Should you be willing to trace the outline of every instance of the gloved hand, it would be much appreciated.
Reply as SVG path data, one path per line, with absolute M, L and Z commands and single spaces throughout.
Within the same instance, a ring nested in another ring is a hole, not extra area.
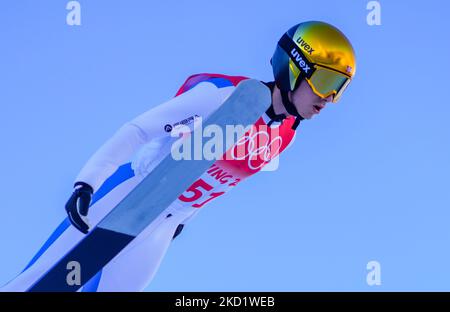
M 66 211 L 69 219 L 73 226 L 74 226 L 80 231 L 85 234 L 87 234 L 90 227 L 89 222 L 87 216 L 89 209 L 93 192 L 93 188 L 89 185 L 83 182 L 77 182 L 74 186 L 74 191 L 72 195 L 69 199 L 65 206 Z

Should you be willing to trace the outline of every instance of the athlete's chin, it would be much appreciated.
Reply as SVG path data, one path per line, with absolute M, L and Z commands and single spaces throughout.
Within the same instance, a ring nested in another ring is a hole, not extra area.
M 316 113 L 310 113 L 308 114 L 304 114 L 306 115 L 302 116 L 304 119 L 309 120 L 313 118 L 315 114 Z
M 304 119 L 308 120 L 312 118 L 316 113 L 314 110 L 306 110 L 302 111 L 299 111 L 300 116 Z

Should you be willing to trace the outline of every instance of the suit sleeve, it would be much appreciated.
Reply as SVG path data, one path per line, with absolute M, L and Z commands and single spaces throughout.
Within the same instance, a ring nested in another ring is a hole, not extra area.
M 153 139 L 171 135 L 164 130 L 165 125 L 169 124 L 172 125 L 180 121 L 195 115 L 206 118 L 216 109 L 217 109 L 230 94 L 234 87 L 218 88 L 213 84 L 208 82 L 202 82 L 190 90 L 162 104 L 151 109 L 123 125 L 116 133 L 99 148 L 87 162 L 76 178 L 76 182 L 84 182 L 92 186 L 95 192 L 108 177 L 121 165 L 128 161 L 142 145 L 148 143 Z

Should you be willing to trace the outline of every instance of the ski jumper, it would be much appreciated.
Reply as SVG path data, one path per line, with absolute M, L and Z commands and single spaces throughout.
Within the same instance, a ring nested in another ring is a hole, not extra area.
M 88 217 L 92 228 L 116 206 L 167 155 L 171 152 L 171 146 L 179 138 L 171 136 L 171 131 L 180 125 L 187 126 L 192 132 L 196 119 L 206 118 L 222 104 L 244 77 L 230 76 L 215 74 L 199 74 L 189 77 L 172 99 L 151 109 L 125 124 L 90 158 L 76 178 L 76 182 L 84 182 L 90 185 L 94 190 Z M 226 157 L 217 161 L 154 221 L 80 290 L 84 292 L 103 291 L 142 291 L 152 280 L 175 234 L 178 235 L 181 228 L 208 203 L 238 185 L 241 181 L 259 171 L 272 161 L 293 142 L 295 131 L 291 128 L 296 118 L 288 117 L 282 121 L 275 122 L 265 113 L 244 136 L 231 148 L 225 153 Z M 21 273 L 14 279 L 0 289 L 0 291 L 26 291 L 50 268 L 85 236 L 71 225 L 67 217 L 57 228 Z

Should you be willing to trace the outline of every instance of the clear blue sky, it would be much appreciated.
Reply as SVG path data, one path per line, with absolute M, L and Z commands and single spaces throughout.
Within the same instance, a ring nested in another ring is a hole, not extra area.
M 330 106 L 314 119 L 303 123 L 294 146 L 281 156 L 279 171 L 260 173 L 209 205 L 186 227 L 184 232 L 171 246 L 149 291 L 200 291 L 233 290 L 240 291 L 355 290 L 359 291 L 424 290 L 450 290 L 450 191 L 450 135 L 448 99 L 450 62 L 449 26 L 446 20 L 450 7 L 448 1 L 429 0 L 426 5 L 411 1 L 381 1 L 381 26 L 367 26 L 367 1 L 255 1 L 143 1 L 82 1 L 82 26 L 66 26 L 66 1 L 7 0 L 2 2 L 0 14 L 0 113 L 1 171 L 0 285 L 15 276 L 26 264 L 65 215 L 63 206 L 71 192 L 73 179 L 91 154 L 126 121 L 173 96 L 186 77 L 192 73 L 211 72 L 248 76 L 268 81 L 272 78 L 269 60 L 279 37 L 292 25 L 305 20 L 322 20 L 338 26 L 353 42 L 358 60 L 357 76 L 339 104 Z M 365 265 L 373 259 L 381 264 L 381 286 L 367 286 Z

